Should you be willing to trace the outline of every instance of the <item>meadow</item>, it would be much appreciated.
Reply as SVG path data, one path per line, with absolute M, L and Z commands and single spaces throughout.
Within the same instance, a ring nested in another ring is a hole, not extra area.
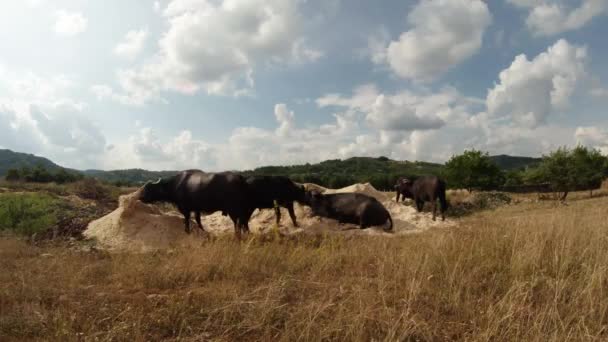
M 111 254 L 97 249 L 89 242 L 68 241 L 33 243 L 5 234 L 0 242 L 0 340 L 121 341 L 343 340 L 356 341 L 384 340 L 419 341 L 465 340 L 470 341 L 588 341 L 608 339 L 608 197 L 590 197 L 581 192 L 565 205 L 554 201 L 536 201 L 524 195 L 514 204 L 461 217 L 458 227 L 394 237 L 354 236 L 323 234 L 284 237 L 276 234 L 254 235 L 241 243 L 230 236 L 202 240 L 199 248 L 148 253 Z

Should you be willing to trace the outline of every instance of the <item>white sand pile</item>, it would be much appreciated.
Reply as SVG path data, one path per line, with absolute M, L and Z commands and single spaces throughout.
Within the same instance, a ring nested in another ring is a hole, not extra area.
M 184 229 L 183 216 L 177 213 L 164 213 L 157 207 L 153 205 L 148 205 L 138 201 L 139 191 L 128 195 L 121 196 L 119 200 L 119 207 L 111 213 L 90 223 L 84 233 L 84 237 L 95 239 L 102 246 L 111 250 L 145 251 L 195 245 L 200 242 L 200 233 L 195 232 L 191 235 L 186 234 Z
M 356 184 L 340 189 L 328 189 L 312 183 L 303 184 L 307 190 L 314 190 L 319 191 L 325 194 L 342 193 L 360 193 L 374 197 L 383 204 L 390 213 L 394 223 L 394 234 L 404 234 L 423 231 L 435 227 L 450 227 L 455 225 L 454 221 L 446 217 L 446 221 L 441 221 L 440 212 L 438 207 L 437 214 L 437 221 L 432 221 L 432 213 L 427 211 L 419 214 L 410 201 L 395 203 L 395 193 L 378 191 L 370 183 L 360 184 Z M 380 227 L 357 231 L 358 234 L 385 234 Z M 352 228 L 357 227 L 353 225 L 344 225 L 345 227 Z
M 139 196 L 139 191 L 132 194 L 119 197 L 119 206 L 115 211 L 89 224 L 88 228 L 84 233 L 85 237 L 96 239 L 100 245 L 112 250 L 144 251 L 189 246 L 200 244 L 203 236 L 207 233 L 215 235 L 235 232 L 230 218 L 218 212 L 201 218 L 206 233 L 200 231 L 192 219 L 191 226 L 193 233 L 189 236 L 184 230 L 183 218 L 177 211 L 162 211 L 159 206 L 145 204 L 137 200 Z M 367 183 L 354 185 L 341 189 L 327 189 L 314 184 L 304 184 L 307 190 L 314 189 L 326 194 L 337 193 L 362 193 L 376 198 L 389 210 L 394 222 L 394 233 L 385 233 L 381 226 L 360 231 L 356 225 L 339 224 L 334 220 L 313 216 L 310 207 L 295 204 L 295 212 L 300 228 L 294 228 L 286 209 L 281 209 L 282 217 L 278 230 L 285 234 L 331 232 L 341 232 L 349 234 L 378 235 L 391 236 L 423 231 L 433 227 L 452 227 L 456 223 L 450 220 L 433 222 L 431 212 L 419 213 L 409 204 L 395 203 L 394 195 L 376 190 L 371 184 Z M 255 210 L 248 225 L 253 233 L 264 232 L 275 228 L 275 214 L 273 209 Z

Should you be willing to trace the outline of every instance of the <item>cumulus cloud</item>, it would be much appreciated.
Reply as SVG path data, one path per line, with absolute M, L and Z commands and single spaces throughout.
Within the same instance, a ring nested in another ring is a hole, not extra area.
M 409 13 L 407 21 L 411 29 L 401 34 L 398 40 L 390 42 L 384 52 L 380 47 L 383 37 L 372 39 L 369 44 L 372 51 L 372 61 L 376 63 L 387 63 L 398 76 L 419 81 L 432 81 L 452 68 L 474 55 L 481 48 L 484 32 L 492 21 L 492 17 L 485 2 L 478 0 L 427 0 L 419 2 L 415 8 Z
M 159 93 L 163 91 L 174 91 L 187 94 L 191 94 L 202 91 L 208 94 L 237 96 L 250 95 L 254 86 L 253 72 L 256 68 L 274 64 L 304 63 L 314 61 L 322 57 L 323 52 L 308 45 L 303 32 L 304 21 L 298 7 L 300 2 L 289 0 L 253 1 L 235 0 L 212 1 L 208 0 L 174 0 L 169 2 L 162 12 L 169 26 L 159 42 L 160 50 L 152 61 L 133 69 L 123 70 L 118 73 L 119 83 L 122 95 L 113 96 L 114 99 L 123 99 L 122 103 L 142 104 L 160 97 Z
M 588 126 L 586 127 L 577 127 L 577 128 L 574 134 L 577 143 L 599 149 L 604 155 L 608 154 L 608 129 L 602 128 L 595 126 Z
M 547 118 L 551 113 L 567 108 L 571 98 L 586 76 L 587 51 L 585 47 L 573 45 L 564 40 L 560 40 L 530 61 L 524 54 L 517 56 L 510 66 L 499 74 L 499 83 L 489 90 L 486 101 L 489 114 L 496 116 L 508 116 L 520 125 L 528 127 L 535 127 L 545 122 Z
M 70 36 L 74 36 L 83 32 L 87 29 L 88 21 L 82 13 L 78 12 L 71 12 L 63 10 L 59 10 L 55 12 L 55 22 L 54 29 L 55 33 L 61 35 Z
M 147 30 L 143 29 L 138 30 L 133 30 L 128 32 L 125 36 L 122 42 L 121 42 L 114 48 L 114 52 L 117 56 L 128 59 L 133 60 L 140 54 L 144 47 L 148 34 Z
M 0 146 L 19 151 L 42 154 L 60 163 L 74 167 L 96 165 L 98 159 L 104 152 L 106 141 L 102 131 L 86 113 L 87 108 L 86 104 L 72 99 L 68 94 L 75 85 L 74 81 L 64 76 L 45 77 L 31 73 L 22 74 L 8 73 L 0 73 L 0 89 L 4 89 L 0 99 Z
M 366 120 L 372 128 L 384 131 L 414 131 L 438 129 L 442 127 L 449 121 L 456 123 L 468 119 L 471 108 L 478 100 L 467 98 L 461 95 L 453 88 L 446 87 L 437 93 L 415 93 L 408 90 L 403 90 L 393 94 L 386 94 L 380 93 L 376 86 L 368 84 L 355 88 L 352 97 L 345 97 L 339 94 L 328 94 L 316 100 L 320 107 L 340 107 L 352 111 L 363 113 Z
M 573 6 L 564 1 L 556 0 L 507 0 L 516 6 L 529 9 L 529 13 L 526 22 L 527 27 L 534 35 L 541 36 L 549 36 L 558 34 L 564 32 L 579 29 L 587 24 L 594 18 L 599 16 L 608 14 L 608 1 L 604 0 L 586 0 L 570 1 L 580 3 L 578 7 Z

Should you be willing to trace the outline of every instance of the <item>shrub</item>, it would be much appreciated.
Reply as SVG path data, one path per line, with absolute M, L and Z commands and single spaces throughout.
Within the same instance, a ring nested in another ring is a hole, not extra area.
M 453 156 L 445 165 L 443 170 L 443 174 L 450 188 L 464 188 L 470 191 L 474 189 L 481 190 L 488 190 L 497 189 L 503 182 L 503 176 L 500 169 L 490 158 L 488 154 L 475 150 L 469 150 L 460 155 Z
M 0 194 L 0 230 L 5 231 L 11 231 L 20 235 L 31 235 L 45 230 L 51 227 L 57 223 L 57 218 L 55 213 L 56 201 L 49 195 L 38 193 L 15 194 L 9 193 L 4 194 Z
M 111 192 L 108 186 L 103 184 L 97 180 L 92 178 L 86 178 L 82 180 L 74 183 L 74 193 L 82 198 L 94 200 L 99 201 L 110 200 L 112 199 Z
M 560 199 L 565 200 L 569 192 L 579 190 L 592 190 L 600 187 L 602 180 L 606 177 L 607 173 L 606 166 L 607 160 L 598 150 L 586 148 L 582 146 L 578 146 L 571 150 L 567 148 L 560 148 L 544 157 L 540 166 L 531 172 L 531 178 L 545 182 L 550 183 L 554 192 L 561 193 Z

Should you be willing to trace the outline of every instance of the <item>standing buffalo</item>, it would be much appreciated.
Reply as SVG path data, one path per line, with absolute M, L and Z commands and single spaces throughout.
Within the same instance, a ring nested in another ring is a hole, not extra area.
M 249 191 L 248 203 L 250 207 L 251 213 L 256 209 L 275 209 L 276 220 L 277 226 L 280 222 L 281 216 L 280 207 L 285 207 L 288 211 L 294 227 L 298 227 L 294 210 L 294 201 L 305 203 L 305 190 L 303 186 L 299 186 L 286 177 L 280 176 L 253 176 L 246 179 L 246 181 Z
M 433 205 L 433 220 L 436 220 L 437 200 L 440 200 L 442 220 L 445 220 L 445 212 L 447 208 L 446 193 L 446 186 L 445 182 L 435 176 L 424 176 L 417 179 L 413 182 L 406 178 L 400 178 L 395 186 L 397 197 L 396 201 L 399 202 L 401 194 L 404 200 L 406 198 L 414 199 L 418 211 L 421 212 L 425 202 L 431 202 Z
M 248 191 L 245 178 L 240 175 L 228 172 L 220 173 L 205 173 L 199 170 L 186 170 L 170 178 L 160 179 L 154 183 L 148 183 L 144 186 L 139 199 L 144 203 L 163 202 L 168 202 L 176 205 L 179 211 L 184 215 L 186 232 L 190 234 L 190 222 L 191 212 L 195 212 L 197 225 L 203 230 L 200 217 L 201 213 L 212 213 L 218 211 L 228 215 L 233 220 L 236 235 L 240 235 L 241 231 L 248 231 L 249 207 L 247 203 Z
M 384 229 L 388 231 L 393 230 L 393 222 L 389 212 L 378 200 L 373 197 L 357 193 L 345 193 L 324 195 L 315 191 L 307 192 L 307 202 L 311 207 L 315 215 L 338 220 L 341 223 L 346 223 L 357 224 L 363 229 L 373 226 L 385 225 L 389 220 L 390 226 Z

